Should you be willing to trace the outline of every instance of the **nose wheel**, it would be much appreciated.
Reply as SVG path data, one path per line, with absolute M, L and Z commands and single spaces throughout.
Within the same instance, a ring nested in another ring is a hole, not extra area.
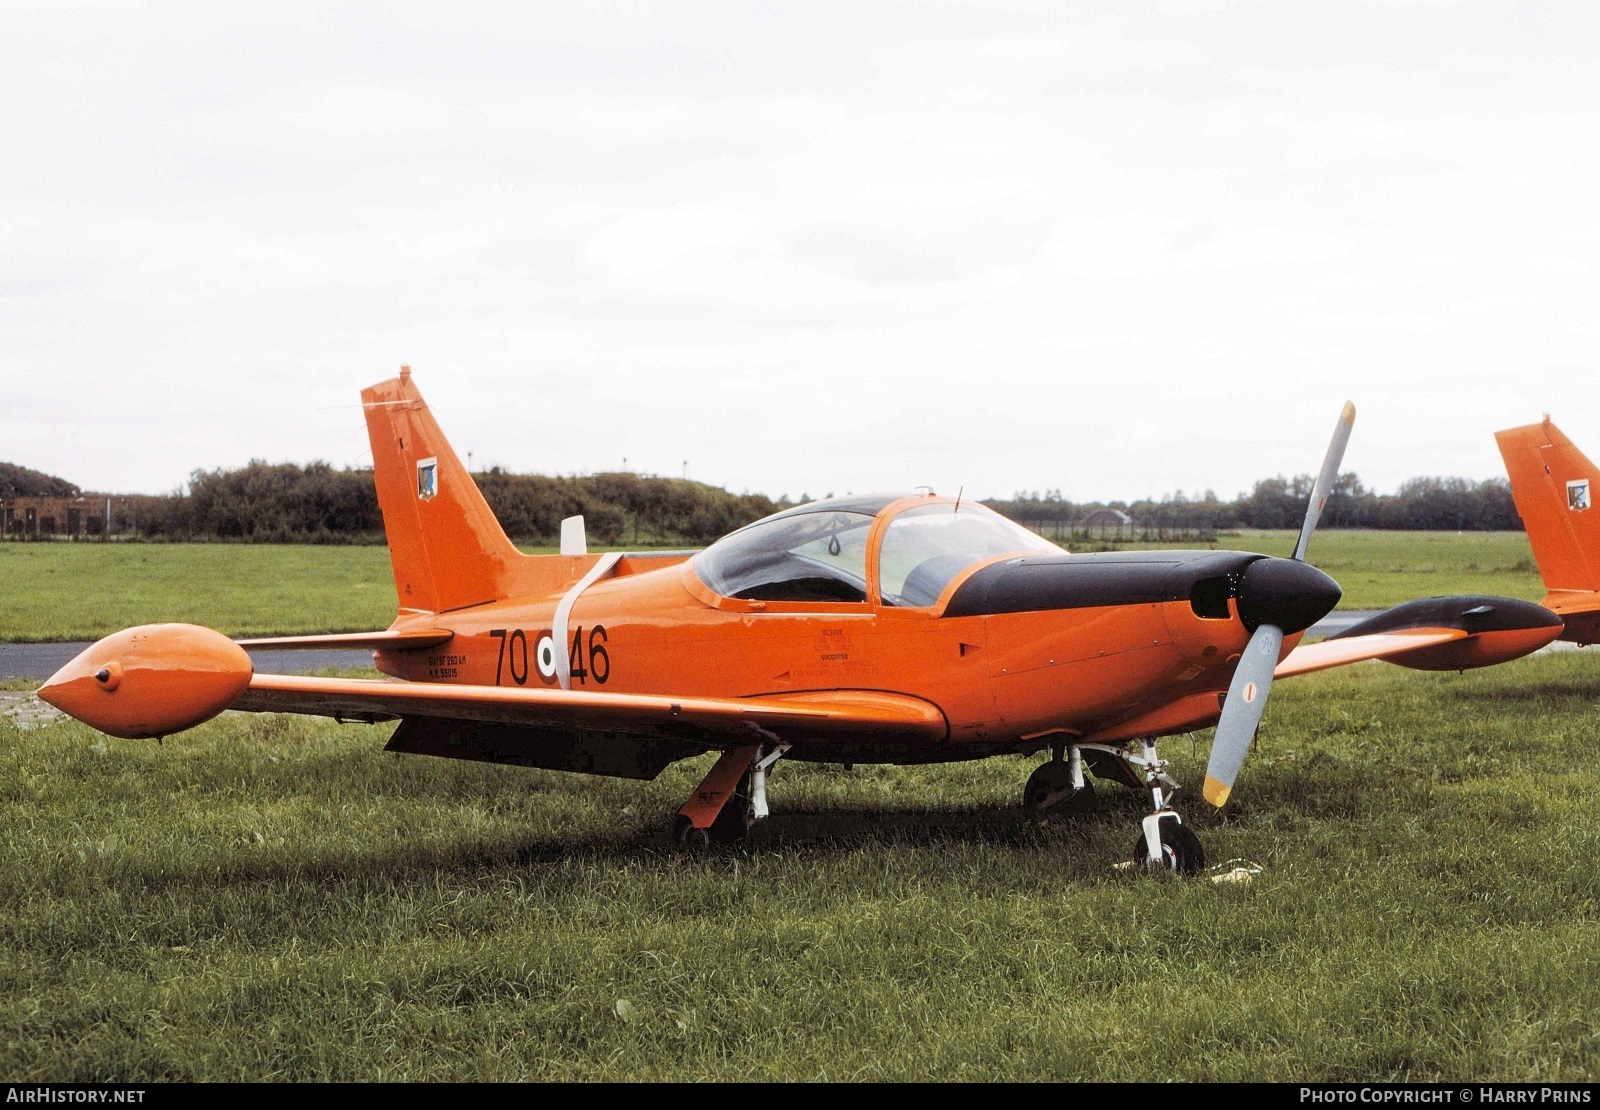
M 1148 870 L 1166 869 L 1175 873 L 1187 875 L 1200 872 L 1205 867 L 1205 856 L 1199 839 L 1191 830 L 1179 823 L 1175 813 L 1168 811 L 1145 820 L 1158 823 L 1159 862 L 1152 862 L 1148 833 L 1141 833 L 1134 846 L 1134 860 L 1137 865 Z

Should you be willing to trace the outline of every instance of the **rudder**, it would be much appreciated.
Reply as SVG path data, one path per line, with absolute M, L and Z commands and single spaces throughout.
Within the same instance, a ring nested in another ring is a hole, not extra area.
M 1495 437 L 1506 466 L 1515 505 L 1523 521 L 1536 562 L 1548 591 L 1594 591 L 1600 588 L 1600 517 L 1592 505 L 1591 483 L 1596 468 L 1547 417 L 1540 423 L 1496 432 Z
M 451 447 L 411 379 L 409 367 L 402 367 L 399 376 L 361 391 L 374 461 L 374 476 L 401 608 L 440 612 L 510 597 L 530 559 L 511 544 L 472 478 Z

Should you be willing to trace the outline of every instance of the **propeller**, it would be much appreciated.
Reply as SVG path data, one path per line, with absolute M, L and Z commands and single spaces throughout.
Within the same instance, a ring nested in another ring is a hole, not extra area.
M 1236 666 L 1216 730 L 1202 792 L 1207 801 L 1218 808 L 1226 802 L 1260 721 L 1270 691 L 1287 624 L 1299 632 L 1337 603 L 1338 591 L 1331 579 L 1305 564 L 1305 551 L 1338 473 L 1354 421 L 1355 407 L 1347 401 L 1338 421 L 1308 503 L 1305 519 L 1291 559 L 1260 559 L 1246 570 L 1238 592 L 1238 609 L 1247 626 L 1253 626 L 1252 635 Z M 1324 583 L 1333 586 L 1333 602 L 1323 606 L 1328 591 Z
M 1339 467 L 1352 430 L 1355 413 L 1354 405 L 1347 401 L 1337 423 L 1320 471 L 1313 486 L 1304 522 L 1291 558 L 1297 561 L 1304 561 L 1307 546 L 1338 475 Z

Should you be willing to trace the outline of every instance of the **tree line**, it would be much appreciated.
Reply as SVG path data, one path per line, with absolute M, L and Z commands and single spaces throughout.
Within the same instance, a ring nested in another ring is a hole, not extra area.
M 36 470 L 5 462 L 0 462 L 0 500 L 16 497 L 76 497 L 80 492 L 78 488 L 65 480 Z
M 113 500 L 113 532 L 173 541 L 207 539 L 250 542 L 383 543 L 383 524 L 371 469 L 337 469 L 324 462 L 270 464 L 256 459 L 243 468 L 193 472 L 186 494 L 125 496 Z M 646 546 L 702 546 L 725 533 L 788 505 L 759 495 L 741 494 L 686 480 L 617 473 L 564 477 L 512 474 L 497 467 L 473 476 L 508 536 L 528 544 L 557 544 L 563 518 L 582 514 L 590 539 L 605 545 L 624 543 Z
M 114 496 L 112 532 L 150 539 L 344 543 L 383 542 L 382 518 L 370 469 L 338 469 L 325 462 L 269 464 L 258 459 L 241 468 L 193 471 L 186 493 Z M 590 538 L 604 545 L 701 546 L 736 528 L 793 504 L 789 499 L 734 493 L 696 482 L 622 472 L 568 477 L 513 474 L 496 467 L 473 476 L 510 537 L 528 544 L 556 544 L 563 518 L 583 514 Z M 1311 474 L 1258 480 L 1251 491 L 1226 502 L 1211 491 L 1192 497 L 1181 492 L 1128 502 L 1073 502 L 1058 490 L 1018 492 L 1010 500 L 990 499 L 984 504 L 1047 535 L 1072 539 L 1115 531 L 1122 538 L 1194 538 L 1242 527 L 1276 529 L 1299 527 L 1314 479 Z M 1393 494 L 1376 494 L 1351 473 L 1340 476 L 1321 516 L 1322 527 L 1415 530 L 1521 530 L 1506 479 L 1413 478 Z M 74 496 L 78 489 L 63 479 L 0 462 L 0 496 Z M 1115 510 L 1132 519 L 1132 525 L 1096 526 L 1088 522 L 1100 510 Z
M 1063 498 L 1059 490 L 1019 492 L 1010 501 L 992 500 L 985 504 L 1046 534 L 1079 535 L 1097 528 L 1087 523 L 1096 512 L 1113 509 L 1133 519 L 1122 531 L 1136 533 L 1206 533 L 1240 528 L 1289 529 L 1300 527 L 1314 482 L 1314 476 L 1305 474 L 1289 479 L 1280 476 L 1256 482 L 1251 491 L 1226 502 L 1209 490 L 1195 498 L 1180 491 L 1156 500 L 1074 503 Z M 1354 473 L 1341 474 L 1324 507 L 1318 527 L 1464 531 L 1523 530 L 1507 480 L 1501 477 L 1477 482 L 1458 478 L 1420 477 L 1405 482 L 1395 494 L 1379 494 L 1365 488 Z

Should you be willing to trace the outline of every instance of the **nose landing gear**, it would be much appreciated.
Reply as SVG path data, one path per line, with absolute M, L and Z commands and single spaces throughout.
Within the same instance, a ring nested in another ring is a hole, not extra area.
M 1166 869 L 1181 874 L 1194 874 L 1203 869 L 1205 857 L 1198 837 L 1190 830 L 1178 822 L 1178 815 L 1170 810 L 1145 819 L 1146 831 L 1135 841 L 1134 858 L 1136 864 L 1150 870 Z M 1147 828 L 1152 822 L 1158 825 L 1157 835 L 1159 846 L 1158 855 L 1152 856 L 1149 845 L 1151 835 Z
M 1181 874 L 1195 874 L 1204 868 L 1204 851 L 1197 836 L 1182 824 L 1180 815 L 1171 807 L 1171 798 L 1180 785 L 1166 773 L 1167 765 L 1158 755 L 1154 737 L 1121 744 L 1055 744 L 1051 760 L 1036 768 L 1023 790 L 1023 807 L 1038 817 L 1084 811 L 1093 803 L 1094 791 L 1084 773 L 1085 761 L 1100 777 L 1108 777 L 1134 788 L 1149 790 L 1153 812 L 1141 822 L 1142 831 L 1133 851 L 1136 863 L 1150 871 L 1162 867 Z

